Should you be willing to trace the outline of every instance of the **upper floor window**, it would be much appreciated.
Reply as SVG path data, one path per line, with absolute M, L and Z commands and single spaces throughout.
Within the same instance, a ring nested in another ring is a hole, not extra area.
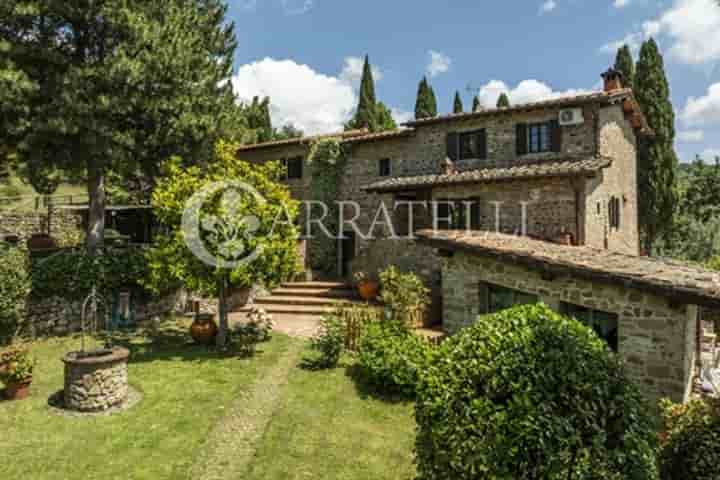
M 529 153 L 562 152 L 562 130 L 557 120 L 553 120 L 547 122 L 528 124 L 518 124 L 516 133 L 517 139 L 517 155 L 523 155 Z
M 487 136 L 485 128 L 484 129 L 462 133 L 454 132 L 447 135 L 447 156 L 452 160 L 487 159 Z
M 618 351 L 618 315 L 588 308 L 568 303 L 562 302 L 560 306 L 561 313 L 567 316 L 574 318 L 592 328 L 597 334 L 601 338 L 605 340 L 613 351 Z
M 608 211 L 610 228 L 612 229 L 619 230 L 621 223 L 621 200 L 617 197 L 614 196 L 610 198 L 609 203 Z
M 301 179 L 303 176 L 303 157 L 294 157 L 283 160 L 283 162 L 286 168 L 286 179 Z
M 389 158 L 384 158 L 379 160 L 379 176 L 390 176 L 391 174 L 391 162 Z
M 481 282 L 479 287 L 480 313 L 485 314 L 495 313 L 515 306 L 533 304 L 538 303 L 539 297 L 536 295 L 516 290 L 485 282 Z

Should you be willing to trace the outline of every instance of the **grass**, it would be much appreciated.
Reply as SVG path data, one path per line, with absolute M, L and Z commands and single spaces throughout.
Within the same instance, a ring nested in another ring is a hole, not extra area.
M 186 479 L 191 476 L 192 467 L 214 450 L 210 433 L 236 415 L 245 412 L 244 398 L 254 382 L 268 378 L 298 340 L 278 335 L 260 347 L 257 355 L 251 358 L 221 357 L 205 348 L 189 345 L 183 329 L 169 328 L 154 336 L 128 335 L 123 340 L 132 350 L 129 372 L 131 384 L 144 394 L 142 401 L 129 410 L 108 417 L 70 418 L 52 413 L 47 405 L 48 397 L 62 388 L 63 374 L 60 359 L 65 352 L 79 348 L 79 339 L 72 338 L 37 341 L 32 348 L 39 360 L 31 399 L 17 402 L 0 402 L 0 478 L 30 478 L 34 480 L 117 479 L 143 480 Z M 411 403 L 378 397 L 362 382 L 346 359 L 345 368 L 311 372 L 300 367 L 300 359 L 296 357 L 290 365 L 287 380 L 278 391 L 279 398 L 268 411 L 259 434 L 253 438 L 249 455 L 241 478 L 251 480 L 321 479 L 358 480 L 408 479 L 414 476 L 413 457 L 414 425 Z M 238 442 L 222 451 L 238 452 L 239 434 L 228 437 Z
M 276 362 L 291 340 L 277 335 L 270 343 L 262 345 L 258 354 L 251 359 L 223 358 L 205 348 L 185 344 L 185 337 L 172 329 L 157 337 L 130 336 L 126 339 L 132 350 L 129 372 L 131 385 L 143 392 L 144 399 L 131 409 L 109 417 L 81 418 L 67 418 L 51 413 L 47 405 L 48 397 L 63 387 L 63 371 L 60 359 L 66 351 L 79 348 L 78 338 L 41 341 L 34 344 L 33 350 L 38 359 L 32 398 L 19 402 L 0 402 L 0 478 L 63 479 L 186 479 L 186 472 L 203 446 L 208 433 L 225 412 L 225 408 L 251 383 Z
M 343 368 L 315 371 L 296 367 L 291 371 L 285 395 L 257 449 L 256 456 L 243 480 L 319 479 L 354 480 L 412 479 L 415 474 L 413 462 L 414 423 L 412 403 L 376 396 L 371 388 L 365 384 L 352 365 L 345 359 Z
M 34 211 L 36 206 L 36 199 L 39 195 L 32 186 L 22 181 L 16 174 L 12 173 L 8 178 L 0 181 L 0 209 L 4 210 L 19 211 L 25 212 L 30 211 Z M 61 183 L 53 194 L 53 196 L 77 196 L 83 199 L 87 199 L 87 187 L 83 184 Z

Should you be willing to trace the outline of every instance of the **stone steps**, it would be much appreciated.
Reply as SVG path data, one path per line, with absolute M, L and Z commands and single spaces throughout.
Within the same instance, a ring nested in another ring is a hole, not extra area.
M 346 303 L 360 303 L 353 288 L 344 283 L 336 282 L 294 282 L 283 284 L 268 296 L 256 298 L 252 306 L 246 306 L 237 312 L 244 313 L 251 311 L 254 306 L 264 309 L 268 314 L 295 315 L 305 317 L 311 316 L 320 317 L 325 314 L 330 313 L 339 305 Z

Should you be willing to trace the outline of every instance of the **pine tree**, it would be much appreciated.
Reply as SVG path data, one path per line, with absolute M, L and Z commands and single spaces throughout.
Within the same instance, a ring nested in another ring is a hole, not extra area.
M 500 95 L 497 102 L 497 108 L 507 108 L 511 106 L 509 98 L 505 92 L 504 92 L 500 94 Z
M 623 74 L 623 84 L 627 87 L 633 87 L 635 79 L 635 66 L 631 51 L 628 45 L 624 45 L 618 50 L 614 67 L 614 68 Z
M 473 100 L 473 102 L 472 111 L 475 112 L 479 111 L 481 109 L 481 105 L 480 101 L 479 96 L 476 95 Z
M 462 100 L 459 91 L 456 91 L 455 97 L 454 100 L 453 113 L 458 114 L 463 113 L 464 110 Z
M 366 128 L 373 132 L 377 130 L 377 102 L 376 98 L 374 80 L 371 67 L 368 56 L 366 55 L 364 64 L 359 93 L 359 103 L 354 117 L 349 125 L 355 129 Z
M 10 110 L 17 115 L 16 128 L 0 131 L 0 138 L 21 162 L 38 161 L 38 172 L 46 165 L 87 177 L 88 194 L 90 199 L 87 244 L 89 250 L 94 253 L 103 241 L 105 210 L 105 180 L 107 172 L 120 173 L 140 170 L 152 179 L 163 159 L 176 155 L 191 163 L 210 158 L 216 139 L 226 134 L 225 125 L 240 126 L 230 79 L 236 42 L 232 24 L 226 21 L 227 6 L 223 0 L 169 0 L 165 2 L 88 2 L 84 0 L 17 1 L 0 3 L 0 42 L 3 46 L 3 58 L 0 62 L 0 77 L 25 93 L 16 100 L 16 106 L 8 105 L 7 97 L 0 95 L 0 114 Z
M 670 226 L 678 199 L 676 191 L 678 160 L 674 149 L 675 127 L 675 115 L 670 98 L 670 91 L 664 68 L 664 61 L 655 41 L 651 38 L 642 46 L 635 76 L 635 94 L 641 108 L 647 119 L 649 126 L 654 132 L 654 136 L 641 138 L 638 143 L 638 190 L 640 225 L 646 250 L 650 253 L 653 243 L 657 236 Z

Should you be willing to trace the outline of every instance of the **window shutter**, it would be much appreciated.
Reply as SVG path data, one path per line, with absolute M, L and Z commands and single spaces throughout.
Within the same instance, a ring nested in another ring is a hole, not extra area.
M 553 120 L 550 122 L 551 134 L 551 150 L 558 153 L 562 152 L 562 128 L 560 125 L 558 120 Z
M 488 157 L 487 152 L 487 131 L 488 130 L 484 129 L 479 133 L 478 137 L 479 147 L 478 145 L 479 155 L 479 159 L 487 159 Z
M 459 146 L 459 134 L 455 132 L 447 133 L 446 141 L 447 149 L 447 156 L 450 160 L 454 161 L 458 160 L 459 154 L 458 156 Z
M 527 154 L 527 143 L 528 139 L 527 134 L 527 125 L 522 123 L 516 125 L 516 147 L 517 155 L 519 156 Z
M 480 225 L 480 198 L 471 198 L 470 201 L 472 202 L 470 210 L 470 229 L 476 231 L 481 230 Z

